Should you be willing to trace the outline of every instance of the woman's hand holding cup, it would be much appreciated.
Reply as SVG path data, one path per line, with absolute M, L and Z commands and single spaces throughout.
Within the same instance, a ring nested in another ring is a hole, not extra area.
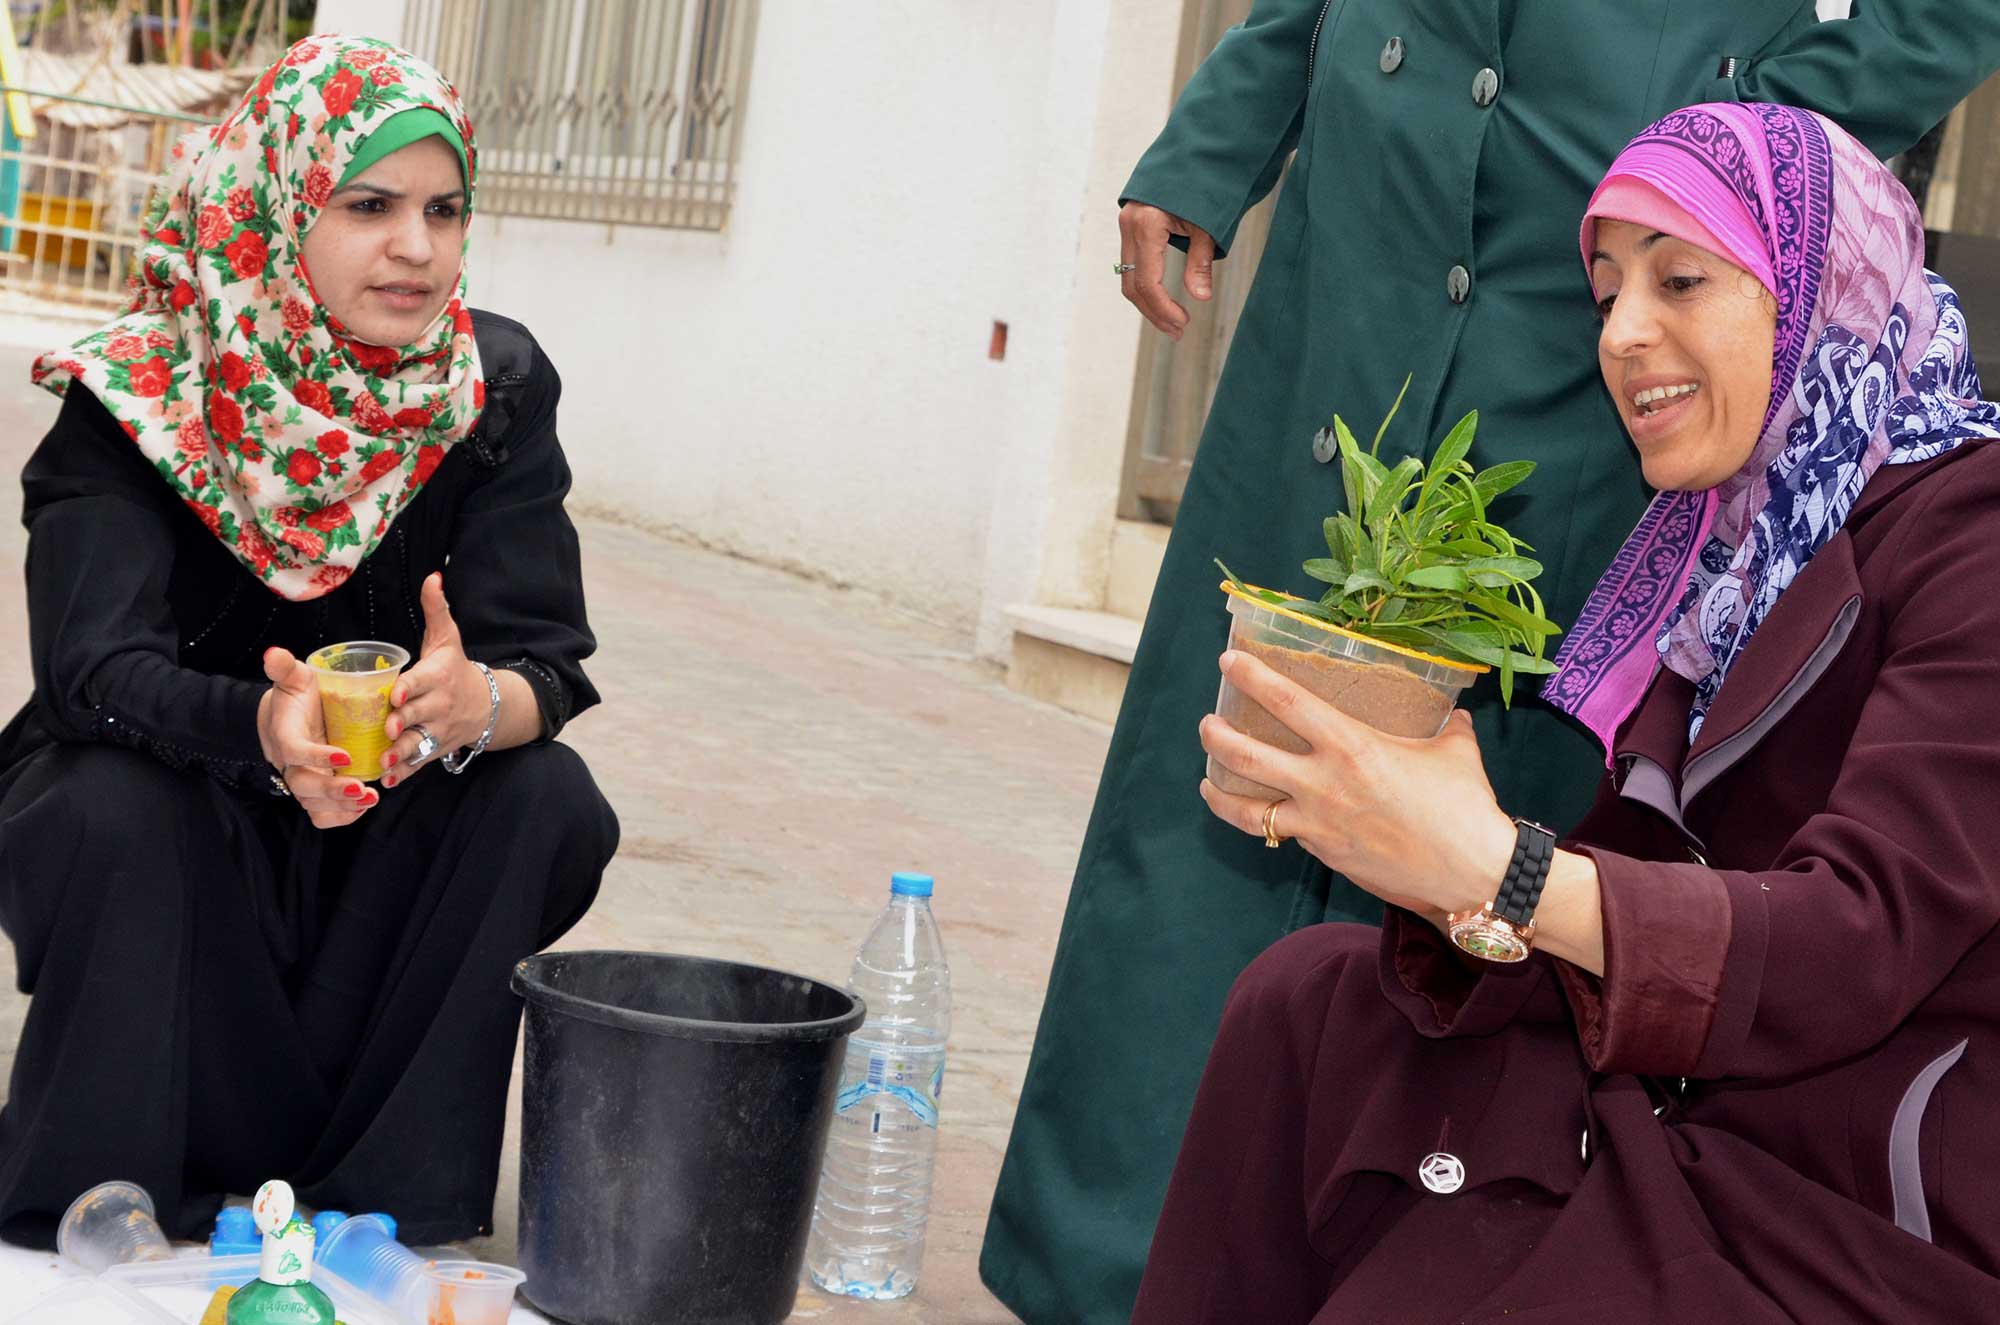
M 264 672 L 273 685 L 260 700 L 257 722 L 262 751 L 317 829 L 338 828 L 352 823 L 379 801 L 379 794 L 362 782 L 338 771 L 352 763 L 347 752 L 325 743 L 324 725 L 317 682 L 311 668 L 284 649 L 274 647 L 264 653 Z
M 384 757 L 383 787 L 399 785 L 436 760 L 442 753 L 474 744 L 484 730 L 491 710 L 491 695 L 482 672 L 468 660 L 443 591 L 441 572 L 427 576 L 420 592 L 426 627 L 418 661 L 403 672 L 391 694 L 391 714 L 384 728 L 394 743 Z M 431 757 L 419 759 L 420 725 L 436 743 Z

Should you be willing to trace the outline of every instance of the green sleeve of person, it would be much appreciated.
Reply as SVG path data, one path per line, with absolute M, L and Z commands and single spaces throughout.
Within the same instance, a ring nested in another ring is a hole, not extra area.
M 1837 121 L 1883 159 L 1907 149 L 2000 67 L 2000 4 L 1992 0 L 1855 0 L 1850 18 L 1806 24 L 1784 36 L 1777 48 L 1748 55 L 1735 76 L 1736 90 L 1744 100 L 1789 104 L 1813 110 Z
M 1193 75 L 1177 101 L 1163 132 L 1140 160 L 1119 199 L 1154 205 L 1203 229 L 1215 239 L 1218 258 L 1229 250 L 1241 215 L 1269 193 L 1300 134 L 1315 37 L 1320 27 L 1325 0 L 1257 0 L 1243 23 L 1228 30 Z M 1186 239 L 1177 236 L 1171 242 L 1185 249 Z

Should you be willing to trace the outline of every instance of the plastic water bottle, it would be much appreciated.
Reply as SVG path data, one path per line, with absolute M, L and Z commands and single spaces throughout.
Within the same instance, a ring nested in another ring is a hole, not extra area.
M 849 1041 L 805 1260 L 813 1282 L 825 1292 L 869 1299 L 899 1299 L 914 1290 L 923 1254 L 950 1015 L 950 978 L 938 926 L 929 906 L 934 882 L 927 874 L 893 874 L 890 902 L 855 956 L 848 990 L 866 1001 L 866 1021 Z

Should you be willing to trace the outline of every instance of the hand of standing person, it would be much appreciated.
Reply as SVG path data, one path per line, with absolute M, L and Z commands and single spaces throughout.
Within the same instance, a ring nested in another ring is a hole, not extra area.
M 1185 236 L 1189 242 L 1183 278 L 1184 289 L 1191 299 L 1206 302 L 1212 297 L 1215 242 L 1207 231 L 1157 207 L 1129 201 L 1119 209 L 1120 263 L 1131 267 L 1121 273 L 1122 292 L 1156 328 L 1178 342 L 1191 318 L 1187 308 L 1171 298 L 1164 284 L 1165 255 L 1171 235 Z
M 352 762 L 347 752 L 325 743 L 325 731 L 317 683 L 310 667 L 283 648 L 272 647 L 264 653 L 264 670 L 272 685 L 260 699 L 256 726 L 263 753 L 316 828 L 327 829 L 349 825 L 379 801 L 379 794 L 359 780 L 338 773 Z

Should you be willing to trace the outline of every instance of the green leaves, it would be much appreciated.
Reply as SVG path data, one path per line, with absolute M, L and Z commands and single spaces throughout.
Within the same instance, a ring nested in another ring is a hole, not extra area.
M 1488 519 L 1488 505 L 1534 473 L 1534 463 L 1514 460 L 1476 472 L 1468 459 L 1475 439 L 1479 414 L 1471 411 L 1446 434 L 1428 463 L 1413 455 L 1386 466 L 1377 456 L 1381 442 L 1411 383 L 1408 378 L 1365 452 L 1341 417 L 1334 418 L 1346 508 L 1322 521 L 1328 556 L 1305 561 L 1304 574 L 1326 587 L 1316 602 L 1248 588 L 1222 567 L 1236 588 L 1258 598 L 1366 636 L 1460 662 L 1483 664 L 1498 670 L 1503 701 L 1511 703 L 1514 676 L 1552 673 L 1544 646 L 1561 631 L 1546 615 L 1534 581 L 1544 570 L 1540 562 L 1520 554 L 1530 547 Z
M 1336 558 L 1317 558 L 1306 561 L 1303 566 L 1305 573 L 1314 579 L 1330 584 L 1343 584 L 1349 573 L 1345 562 Z
M 1534 471 L 1535 463 L 1526 461 L 1515 461 L 1499 464 L 1479 473 L 1472 481 L 1483 503 L 1490 504 L 1494 498 L 1520 483 Z
M 1460 592 L 1467 588 L 1470 578 L 1463 567 L 1441 564 L 1415 568 L 1405 577 L 1406 583 L 1420 587 Z

